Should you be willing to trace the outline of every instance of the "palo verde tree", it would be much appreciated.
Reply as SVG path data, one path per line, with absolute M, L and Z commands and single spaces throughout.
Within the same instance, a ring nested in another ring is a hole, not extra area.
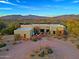
M 19 26 L 19 24 L 15 23 L 10 23 L 7 28 L 2 30 L 1 33 L 4 34 L 10 34 L 8 35 L 14 34 L 14 30 L 18 28 Z

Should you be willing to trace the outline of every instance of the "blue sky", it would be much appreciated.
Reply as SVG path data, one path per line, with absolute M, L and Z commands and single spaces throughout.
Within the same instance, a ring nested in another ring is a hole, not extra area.
M 43 16 L 55 16 L 64 15 L 75 14 L 79 14 L 79 0 L 0 0 L 0 16 L 11 15 L 15 15 L 13 14 L 18 15 L 30 15 L 28 14 Z

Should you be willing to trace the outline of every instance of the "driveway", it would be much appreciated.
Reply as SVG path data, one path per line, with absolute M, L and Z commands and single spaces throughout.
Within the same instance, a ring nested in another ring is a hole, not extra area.
M 57 40 L 55 38 L 50 38 L 51 40 L 40 40 L 36 42 L 32 42 L 32 41 L 25 41 L 25 42 L 24 41 L 20 44 L 14 46 L 13 49 L 10 50 L 10 51 L 8 51 L 7 55 L 4 55 L 9 57 L 6 57 L 5 59 L 31 59 L 29 56 L 30 53 L 35 49 L 40 47 L 40 46 L 50 46 L 53 50 L 54 51 L 54 56 L 51 58 L 50 59 L 79 59 L 79 50 L 73 46 L 72 43 L 69 42 L 65 42 L 60 40 Z M 49 59 L 49 58 L 48 59 Z

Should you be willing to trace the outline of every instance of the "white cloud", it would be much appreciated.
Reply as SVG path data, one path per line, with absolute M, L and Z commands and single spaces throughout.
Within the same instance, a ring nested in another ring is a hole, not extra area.
M 6 1 L 0 0 L 0 4 L 1 3 L 7 4 L 15 6 L 20 9 L 20 8 L 23 9 L 23 8 L 33 10 L 38 10 L 42 9 L 38 7 L 28 6 L 20 5 L 12 3 L 7 0 Z M 12 10 L 9 8 L 0 8 L 2 11 L 2 9 L 7 10 Z M 15 0 L 18 2 L 20 2 L 20 0 Z M 48 7 L 49 7 L 49 6 L 48 5 Z
M 10 5 L 16 6 L 17 8 L 26 8 L 26 9 L 38 10 L 35 8 L 30 6 L 23 6 L 23 5 L 14 4 L 14 3 L 9 2 L 8 0 L 7 1 L 0 0 L 0 3 L 4 3 L 4 4 L 10 4 Z M 7 9 L 7 8 L 1 8 L 1 9 Z M 21 2 L 19 0 L 16 0 L 16 1 Z M 9 9 L 9 8 L 8 9 Z
M 9 4 L 9 5 L 13 5 L 17 7 L 28 8 L 30 7 L 28 6 L 24 6 L 12 3 L 7 0 L 6 1 L 2 0 L 0 0 L 0 3 Z M 21 1 L 19 0 L 15 0 L 19 2 Z
M 0 1 L 0 3 L 8 4 L 13 5 L 17 5 L 12 3 L 11 2 L 5 1 L 4 1 Z
M 74 1 L 71 3 L 79 3 L 79 1 Z
M 12 10 L 12 8 L 0 8 L 0 10 Z
M 8 2 L 4 1 L 0 1 L 0 3 L 11 4 Z

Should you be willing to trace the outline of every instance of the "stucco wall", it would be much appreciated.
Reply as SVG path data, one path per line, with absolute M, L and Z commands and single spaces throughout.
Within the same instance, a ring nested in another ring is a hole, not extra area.
M 39 29 L 49 29 L 51 35 L 53 35 L 53 30 L 54 32 L 55 30 L 57 35 L 57 31 L 62 31 L 64 30 L 65 26 L 58 24 L 32 24 L 28 25 L 21 25 L 21 28 L 33 28 L 32 30 L 14 30 L 14 34 L 20 34 L 23 38 L 25 33 L 26 34 L 26 38 L 30 38 L 34 28 L 35 27 L 39 27 Z
M 22 25 L 19 27 L 24 28 L 33 28 L 33 26 L 31 25 Z
M 21 37 L 24 37 L 24 34 L 26 34 L 26 38 L 30 38 L 31 36 L 31 34 L 32 30 L 27 31 L 23 30 L 16 30 L 15 29 L 14 34 L 20 34 Z

